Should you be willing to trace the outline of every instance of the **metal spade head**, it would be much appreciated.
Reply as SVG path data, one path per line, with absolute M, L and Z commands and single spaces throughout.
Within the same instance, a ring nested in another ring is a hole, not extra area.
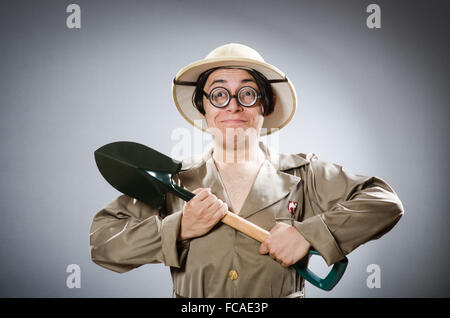
M 139 200 L 159 210 L 164 206 L 165 194 L 171 190 L 171 176 L 179 172 L 181 168 L 181 162 L 172 159 L 144 145 L 133 142 L 120 141 L 122 142 L 114 142 L 103 146 L 95 151 L 94 156 L 99 170 L 103 176 L 114 188 L 123 193 Z M 155 179 L 155 172 L 159 176 Z M 161 180 L 167 180 L 163 183 Z

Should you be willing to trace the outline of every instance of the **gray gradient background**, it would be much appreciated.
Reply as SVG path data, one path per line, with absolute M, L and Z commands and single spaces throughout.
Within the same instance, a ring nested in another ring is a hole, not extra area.
M 332 292 L 323 292 L 308 284 L 307 297 L 433 297 L 450 295 L 449 260 L 449 113 L 449 8 L 444 1 L 210 1 L 73 1 L 81 6 L 82 29 L 73 31 L 66 27 L 66 7 L 71 1 L 1 1 L 0 18 L 1 49 L 0 54 L 0 195 L 0 280 L 2 297 L 171 297 L 172 285 L 168 268 L 161 265 L 146 265 L 122 275 L 101 268 L 90 261 L 88 233 L 93 214 L 120 194 L 103 180 L 96 168 L 92 152 L 100 146 L 115 140 L 134 140 L 169 154 L 173 145 L 170 134 L 177 127 L 191 128 L 177 112 L 171 97 L 171 80 L 180 68 L 203 57 L 215 47 L 230 42 L 244 43 L 258 50 L 266 60 L 284 71 L 295 85 L 298 97 L 298 110 L 292 122 L 280 132 L 280 152 L 316 152 L 321 159 L 341 164 L 350 172 L 382 177 L 396 190 L 405 207 L 405 215 L 394 229 L 381 239 L 365 244 L 349 255 L 350 264 L 344 278 Z M 380 4 L 382 12 L 382 29 L 371 30 L 366 27 L 366 6 L 371 3 Z M 66 288 L 66 266 L 73 263 L 81 266 L 81 289 Z M 381 269 L 381 289 L 369 289 L 366 285 L 366 266 L 377 263 Z M 313 258 L 312 266 L 320 273 L 327 269 L 319 259 Z

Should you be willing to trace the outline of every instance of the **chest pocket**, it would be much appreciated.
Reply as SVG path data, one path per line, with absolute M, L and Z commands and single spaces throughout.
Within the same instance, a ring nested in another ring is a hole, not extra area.
M 277 210 L 275 217 L 275 222 L 284 222 L 288 223 L 294 221 L 302 221 L 304 208 L 303 204 L 304 200 L 303 181 L 302 179 L 298 184 L 296 188 L 291 191 L 282 201 Z M 296 175 L 296 169 L 292 169 L 291 171 L 284 171 L 291 174 Z
M 303 216 L 303 188 L 300 184 L 283 198 L 273 204 L 258 212 L 250 216 L 248 220 L 264 228 L 269 231 L 277 222 L 284 222 L 291 225 L 293 224 L 293 221 L 297 221 L 302 220 Z

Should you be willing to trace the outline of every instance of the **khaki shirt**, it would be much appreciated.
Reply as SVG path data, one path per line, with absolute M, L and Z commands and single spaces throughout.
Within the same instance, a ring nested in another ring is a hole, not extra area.
M 126 272 L 144 264 L 163 263 L 170 267 L 173 283 L 174 295 L 184 297 L 285 297 L 303 289 L 304 281 L 292 267 L 284 268 L 269 256 L 258 254 L 260 243 L 224 224 L 220 223 L 203 236 L 177 243 L 184 201 L 168 193 L 166 197 L 166 207 L 159 211 L 126 195 L 121 195 L 95 215 L 90 231 L 91 257 L 96 264 L 120 273 Z M 369 177 L 347 173 L 341 166 L 319 160 L 314 154 L 280 154 L 260 143 L 267 156 L 259 171 L 252 187 L 239 215 L 269 231 L 278 222 L 289 222 L 312 244 L 329 265 L 340 260 L 361 244 L 380 237 L 391 229 L 404 213 L 402 203 L 389 185 L 378 177 Z M 174 179 L 177 183 L 190 190 L 209 187 L 216 196 L 231 206 L 212 157 L 212 149 L 202 156 L 182 161 L 182 169 Z

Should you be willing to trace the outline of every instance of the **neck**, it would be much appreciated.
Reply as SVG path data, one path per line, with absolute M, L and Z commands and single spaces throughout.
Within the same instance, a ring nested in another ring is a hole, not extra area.
M 260 148 L 258 140 L 252 140 L 254 141 L 246 140 L 245 142 L 239 143 L 234 140 L 234 142 L 214 142 L 212 158 L 219 164 L 224 165 L 251 164 L 258 164 L 262 163 L 265 159 L 265 155 L 261 148 Z

